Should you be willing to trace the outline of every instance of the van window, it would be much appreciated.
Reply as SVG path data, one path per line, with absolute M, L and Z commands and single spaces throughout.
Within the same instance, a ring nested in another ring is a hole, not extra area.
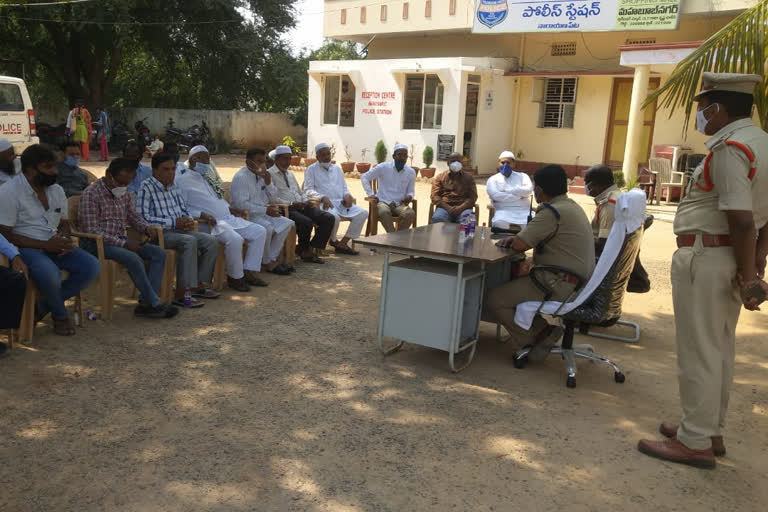
M 18 85 L 12 84 L 0 84 L 0 111 L 13 111 L 24 112 L 24 104 L 21 91 Z

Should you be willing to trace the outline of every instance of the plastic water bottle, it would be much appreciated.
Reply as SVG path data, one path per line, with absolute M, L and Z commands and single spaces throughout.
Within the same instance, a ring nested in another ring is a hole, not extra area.
M 88 310 L 86 314 L 87 319 L 90 321 L 94 321 L 98 319 L 98 314 L 90 310 Z
M 486 234 L 486 223 L 482 223 L 481 232 L 481 240 L 485 240 L 487 235 Z
M 458 241 L 459 245 L 464 245 L 467 240 L 467 233 L 466 231 L 467 227 L 466 225 L 462 223 L 459 227 L 459 232 Z
M 80 315 L 77 311 L 75 311 L 73 316 L 74 324 L 75 326 L 80 327 L 82 326 Z
M 190 288 L 186 288 L 184 295 L 184 307 L 187 308 L 191 308 L 192 301 L 192 297 Z
M 473 239 L 475 235 L 476 225 L 476 219 L 474 213 L 472 213 L 467 216 L 467 220 L 468 230 L 467 232 L 468 238 Z

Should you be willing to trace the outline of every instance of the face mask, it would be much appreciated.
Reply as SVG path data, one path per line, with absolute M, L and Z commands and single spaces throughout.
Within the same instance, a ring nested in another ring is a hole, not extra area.
M 463 164 L 460 162 L 456 161 L 449 164 L 449 169 L 450 171 L 455 173 L 460 172 L 463 168 Z
M 116 187 L 112 189 L 111 190 L 111 191 L 114 197 L 119 198 L 123 197 L 128 191 L 127 187 Z
M 202 175 L 204 175 L 210 171 L 211 171 L 211 165 L 200 162 L 197 162 L 194 169 L 197 172 Z
M 64 162 L 66 166 L 73 167 L 77 167 L 79 163 L 80 159 L 72 156 L 67 156 Z
M 506 177 L 510 176 L 513 170 L 511 166 L 507 163 L 505 162 L 502 166 L 499 171 L 501 173 Z
M 712 104 L 705 108 L 697 111 L 696 116 L 696 127 L 699 132 L 706 135 L 706 128 L 708 124 L 709 120 L 705 117 L 704 112 L 713 106 L 718 104 Z
M 39 171 L 35 178 L 35 182 L 40 186 L 45 188 L 51 186 L 56 183 L 57 175 L 51 175 L 45 174 Z
M 330 168 L 331 164 L 331 162 L 320 162 L 320 165 L 323 169 L 327 170 Z
M 398 171 L 404 170 L 403 169 L 406 163 L 403 161 L 395 160 L 394 163 L 395 166 Z

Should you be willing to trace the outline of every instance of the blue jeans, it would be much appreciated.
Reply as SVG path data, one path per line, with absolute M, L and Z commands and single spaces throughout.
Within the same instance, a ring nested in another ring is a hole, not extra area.
M 152 306 L 157 306 L 161 302 L 158 296 L 163 276 L 166 257 L 165 250 L 153 244 L 142 244 L 139 254 L 128 249 L 104 243 L 105 258 L 116 261 L 125 267 L 140 293 L 139 300 L 147 303 Z M 96 244 L 90 240 L 83 240 L 83 246 L 91 253 L 96 254 Z M 146 261 L 149 265 L 148 271 L 145 266 Z
M 455 223 L 459 222 L 461 216 L 465 214 L 474 213 L 474 210 L 470 209 L 464 210 L 460 214 L 456 216 L 451 216 L 444 208 L 437 207 L 434 212 L 431 220 L 431 224 L 444 222 Z
M 96 258 L 79 248 L 65 255 L 59 255 L 47 252 L 40 249 L 21 248 L 20 253 L 22 258 L 29 270 L 30 276 L 41 293 L 44 299 L 38 304 L 40 314 L 51 312 L 56 320 L 66 319 L 68 315 L 65 305 L 66 300 L 76 295 L 98 277 L 100 269 L 99 262 Z M 62 281 L 61 269 L 69 272 L 69 276 L 66 280 Z

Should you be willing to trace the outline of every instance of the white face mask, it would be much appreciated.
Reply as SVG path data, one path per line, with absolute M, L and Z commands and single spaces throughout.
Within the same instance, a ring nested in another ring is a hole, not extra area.
M 461 162 L 455 161 L 456 162 L 452 162 L 449 166 L 449 170 L 454 173 L 459 172 L 463 169 L 463 165 Z
M 119 198 L 120 198 L 125 195 L 128 191 L 127 187 L 116 187 L 112 189 L 111 190 L 111 191 L 114 197 Z
M 319 162 L 320 166 L 324 169 L 327 170 L 330 168 L 331 164 L 331 162 Z
M 713 106 L 719 105 L 715 103 L 696 112 L 696 130 L 703 134 L 706 134 L 706 127 L 708 124 L 709 120 L 705 117 L 704 112 Z M 718 109 L 719 112 L 719 106 Z

